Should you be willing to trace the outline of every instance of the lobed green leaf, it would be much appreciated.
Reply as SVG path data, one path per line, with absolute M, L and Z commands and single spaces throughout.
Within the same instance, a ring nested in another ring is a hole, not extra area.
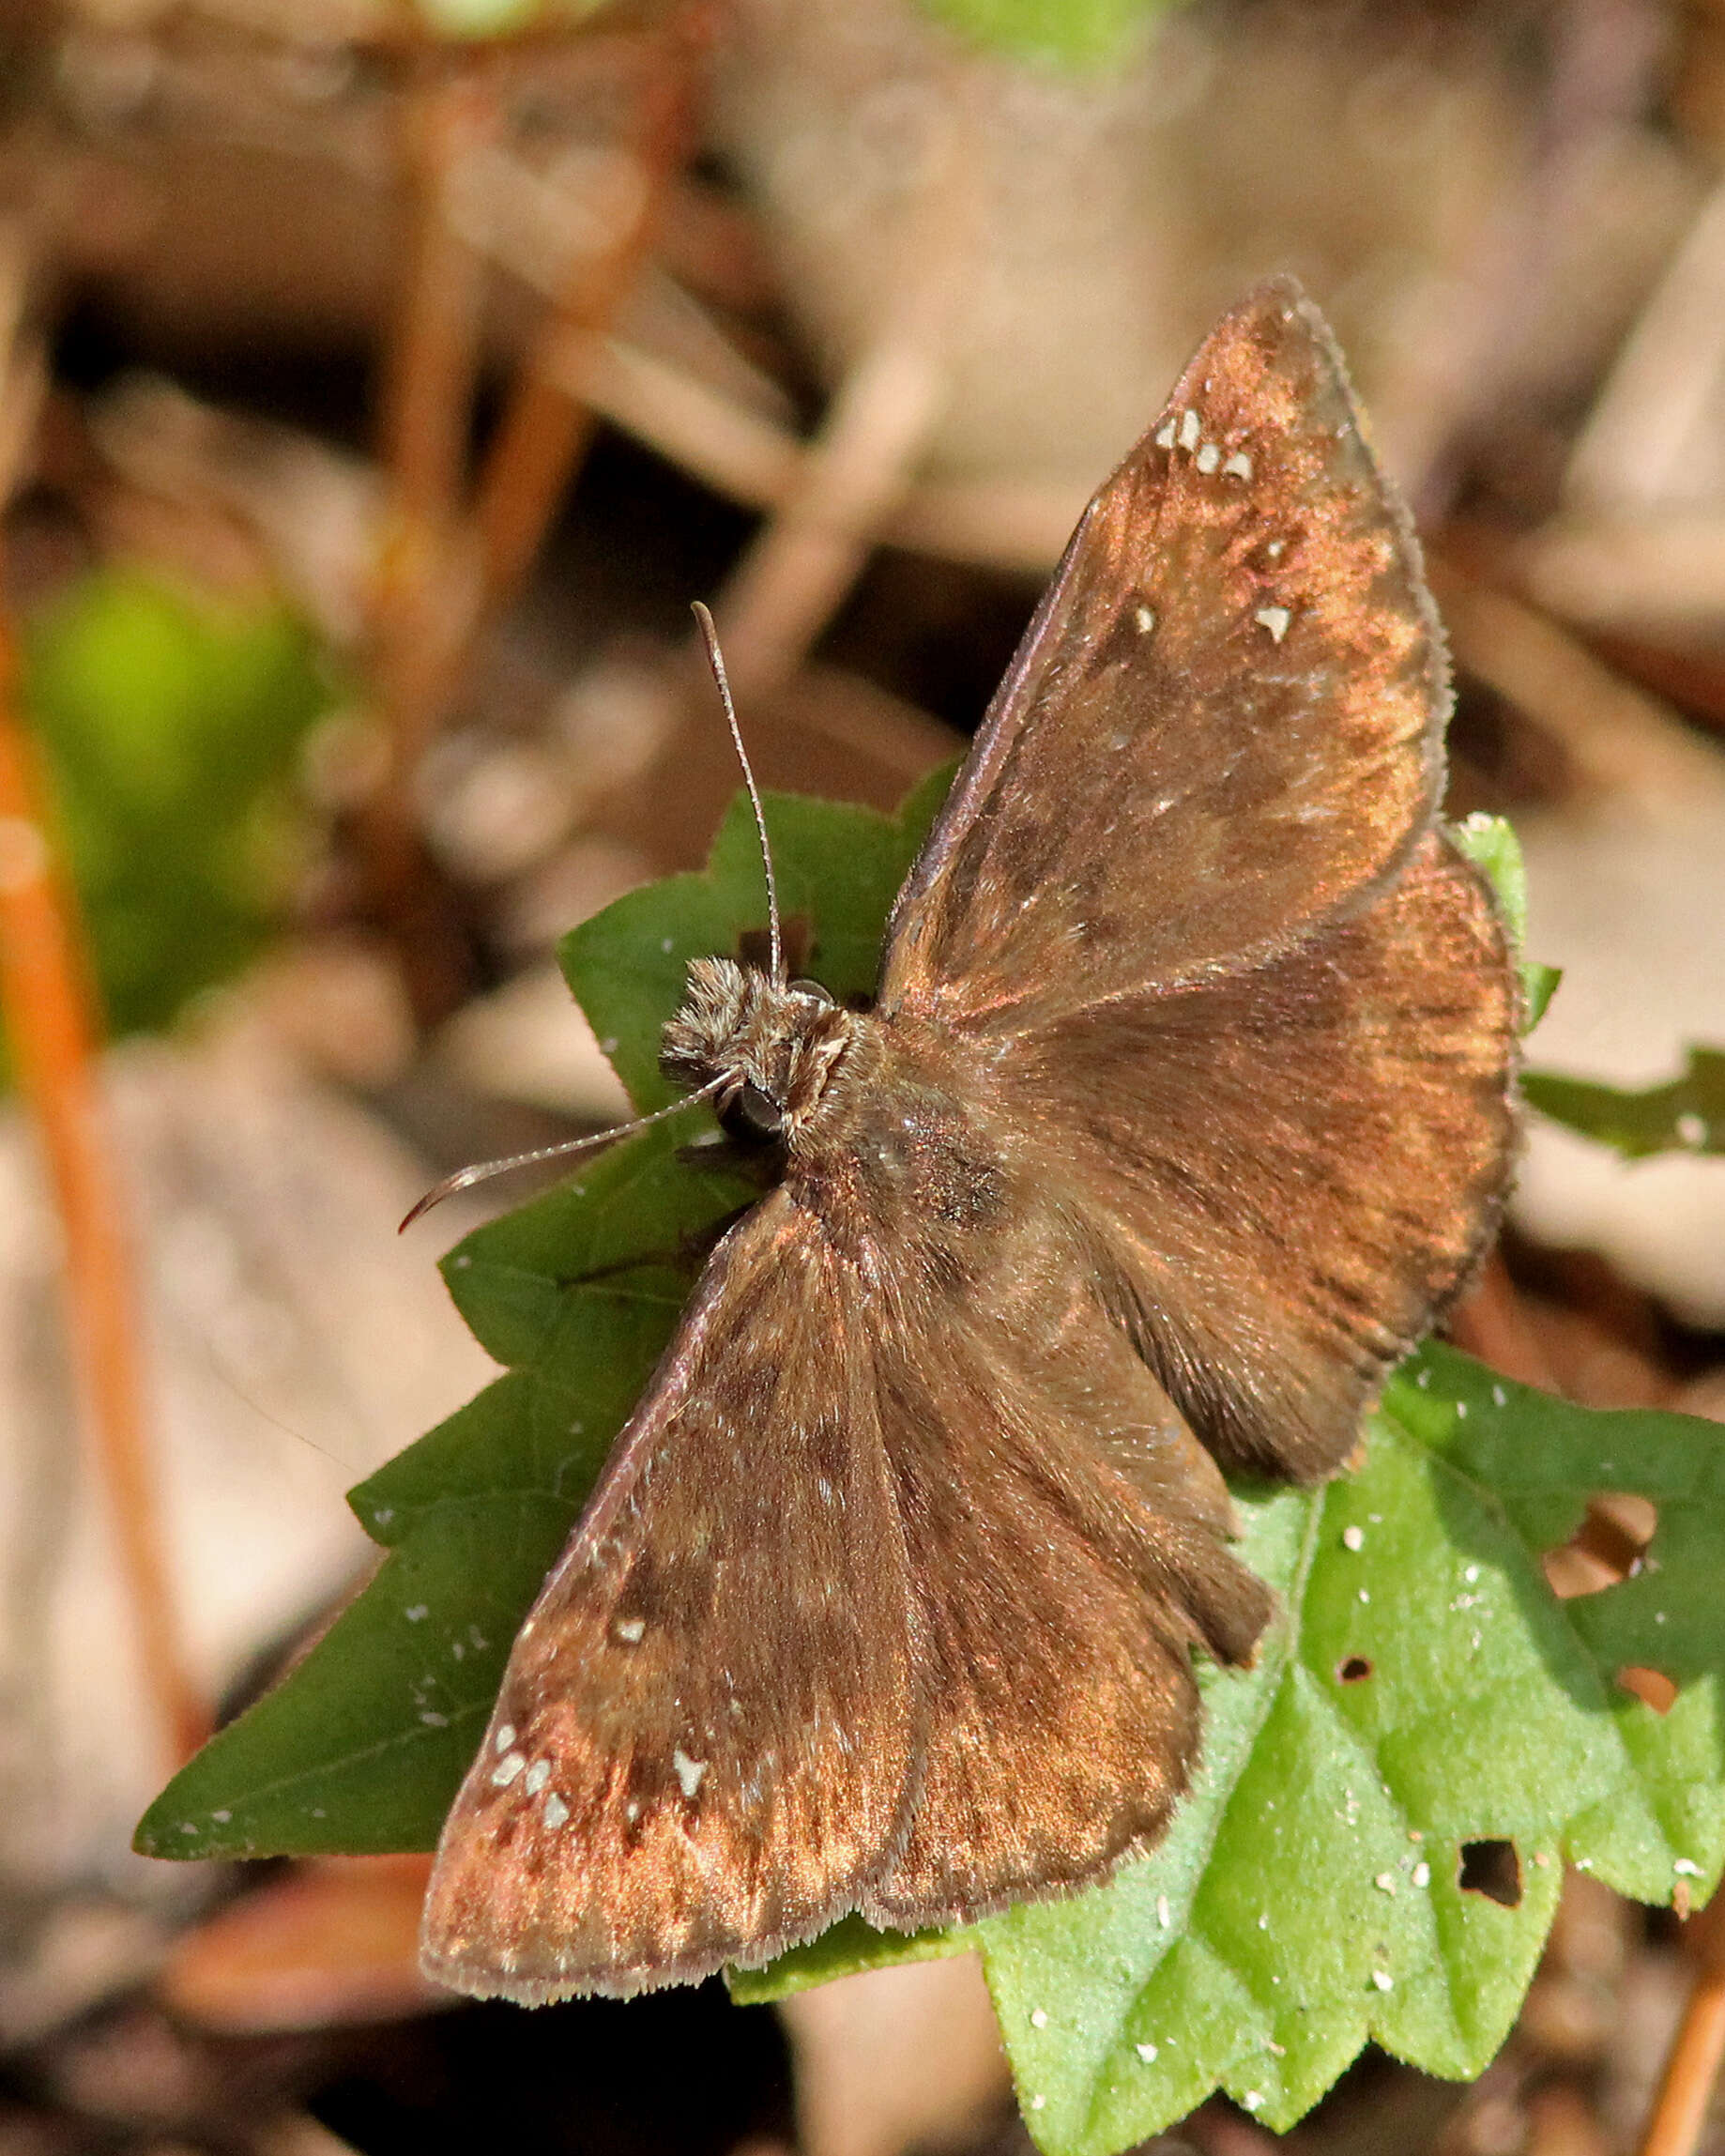
M 1278 1591 L 1282 1613 L 1250 1673 L 1203 1671 L 1208 1735 L 1198 1781 L 1160 1849 L 1091 1894 L 1025 1906 L 966 1931 L 885 1935 L 856 1919 L 733 1986 L 740 1999 L 765 1999 L 881 1962 L 981 1949 L 1031 2133 L 1055 2156 L 1107 2156 L 1179 2118 L 1218 2086 L 1277 2128 L 1299 2118 L 1369 2039 L 1439 2075 L 1477 2073 L 1512 2024 L 1551 1919 L 1565 1861 L 1646 1901 L 1702 1900 L 1725 1864 L 1725 1430 L 1673 1415 L 1589 1414 L 1512 1385 L 1448 1349 L 1427 1346 L 1386 1388 L 1359 1474 L 1318 1491 L 1242 1488 L 1243 1553 Z M 679 1154 L 700 1110 L 624 1141 L 558 1188 L 469 1237 L 445 1261 L 450 1292 L 507 1374 L 351 1494 L 359 1517 L 389 1552 L 376 1579 L 296 1671 L 178 1775 L 141 1825 L 138 1846 L 166 1856 L 429 1847 L 488 1714 L 509 1643 L 666 1341 L 711 1237 L 754 1189 L 723 1162 Z M 667 1097 L 654 1058 L 688 958 L 761 932 L 766 910 L 752 824 L 740 801 L 726 818 L 708 870 L 631 895 L 565 941 L 570 981 L 641 1105 Z M 920 790 L 898 819 L 774 796 L 767 803 L 781 885 L 817 975 L 842 995 L 871 986 L 881 925 L 945 782 Z M 1605 1490 L 1641 1491 L 1658 1508 L 1657 1531 L 1637 1575 L 1595 1596 L 1560 1602 L 1541 1566 Z M 1617 1681 L 1624 1669 L 1659 1670 L 1676 1690 L 1661 1716 Z

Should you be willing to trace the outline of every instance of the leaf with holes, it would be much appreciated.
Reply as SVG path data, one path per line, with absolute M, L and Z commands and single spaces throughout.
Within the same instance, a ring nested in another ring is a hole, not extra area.
M 1454 1351 L 1431 1345 L 1403 1368 L 1372 1421 L 1365 1467 L 1324 1490 L 1243 1492 L 1244 1554 L 1279 1590 L 1285 1615 L 1249 1674 L 1207 1674 L 1207 1752 L 1198 1783 L 1155 1855 L 1075 1901 L 1024 1906 L 965 1933 L 874 1942 L 876 1961 L 980 1945 L 1033 2137 L 1060 2156 L 1105 2156 L 1163 2129 L 1220 2087 L 1271 2126 L 1288 2128 L 1325 2091 L 1368 2039 L 1432 2073 L 1469 2078 L 1488 2064 L 1514 2020 L 1554 1911 L 1565 1860 L 1646 1902 L 1702 1900 L 1725 1862 L 1725 1430 L 1680 1415 L 1588 1413 L 1505 1383 Z M 1541 1567 L 1603 1490 L 1641 1492 L 1659 1514 L 1641 1571 L 1603 1593 L 1560 1602 Z M 763 1999 L 868 1964 L 867 1935 L 854 1923 L 760 1973 L 733 1980 L 739 1996 Z M 1656 1713 L 1619 1676 L 1658 1671 L 1675 1690 L 1667 1712 Z
M 1691 1045 L 1684 1072 L 1667 1082 L 1639 1091 L 1626 1091 L 1550 1072 L 1529 1071 L 1522 1081 L 1526 1100 L 1550 1118 L 1634 1159 L 1670 1151 L 1717 1154 L 1725 1153 L 1725 1049 Z
M 1100 2156 L 1156 2131 L 1220 2085 L 1277 2126 L 1298 2118 L 1370 2037 L 1438 2073 L 1477 2072 L 1513 2019 L 1549 1922 L 1565 1857 L 1652 1901 L 1709 1889 L 1725 1849 L 1718 1690 L 1725 1627 L 1714 1583 L 1725 1564 L 1725 1440 L 1713 1427 L 1661 1415 L 1592 1415 L 1501 1384 L 1460 1356 L 1430 1348 L 1389 1387 L 1360 1475 L 1321 1491 L 1243 1491 L 1244 1553 L 1279 1590 L 1285 1614 L 1250 1674 L 1205 1673 L 1209 1731 L 1202 1776 L 1160 1851 L 1090 1896 L 1017 1910 L 969 1932 L 889 1939 L 854 1921 L 736 1988 L 757 1998 L 879 1962 L 982 1947 L 1033 2133 L 1049 2150 Z M 353 1494 L 361 1521 L 391 1552 L 378 1577 L 291 1676 L 193 1761 L 145 1819 L 139 1846 L 181 1856 L 428 1846 L 488 1710 L 510 1638 L 669 1331 L 715 1226 L 752 1193 L 729 1170 L 679 1158 L 677 1124 L 642 1133 L 451 1253 L 446 1274 L 466 1317 L 509 1374 Z M 644 1106 L 662 1096 L 652 1057 L 688 955 L 729 947 L 762 925 L 759 876 L 743 804 L 727 818 L 709 871 L 632 895 L 568 940 L 570 979 Z M 868 984 L 882 920 L 939 791 L 937 784 L 894 820 L 819 804 L 769 801 L 782 882 L 814 970 L 842 993 Z M 1601 1491 L 1640 1492 L 1659 1515 L 1641 1572 L 1599 1595 L 1560 1603 L 1540 1568 Z

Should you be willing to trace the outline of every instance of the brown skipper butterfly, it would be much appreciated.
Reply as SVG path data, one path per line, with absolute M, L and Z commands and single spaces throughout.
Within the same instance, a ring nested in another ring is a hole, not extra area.
M 775 920 L 771 965 L 696 960 L 662 1057 L 774 1171 L 771 1189 L 719 1242 L 667 1353 L 513 1647 L 494 1718 L 445 1828 L 425 1911 L 424 1965 L 446 1984 L 528 2002 L 657 1986 L 769 1960 L 854 1911 L 882 1927 L 941 1925 L 1095 1881 L 1158 1840 L 1189 1778 L 1201 1737 L 1193 1654 L 1245 1664 L 1273 1612 L 1270 1593 L 1231 1553 L 1227 1470 L 1311 1480 L 1344 1461 L 1382 1381 L 1464 1283 L 1493 1227 L 1509 1175 L 1519 994 L 1504 929 L 1488 889 L 1437 827 L 1448 687 L 1443 646 L 1407 515 L 1367 449 L 1337 352 L 1318 313 L 1285 280 L 1262 286 L 1204 342 L 1154 425 L 1090 505 L 893 910 L 873 1009 L 859 1013 L 786 976 Z

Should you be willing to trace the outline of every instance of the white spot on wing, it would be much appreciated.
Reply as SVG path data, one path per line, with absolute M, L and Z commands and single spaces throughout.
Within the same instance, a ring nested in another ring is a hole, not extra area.
M 1286 634 L 1291 619 L 1290 611 L 1283 606 L 1269 606 L 1257 611 L 1254 618 L 1256 622 L 1267 630 L 1275 643 L 1279 645 Z
M 554 1830 L 561 1827 L 569 1819 L 569 1808 L 559 1795 L 553 1791 L 545 1799 L 542 1815 L 545 1826 Z
M 615 1628 L 616 1635 L 620 1642 L 631 1644 L 638 1643 L 644 1637 L 645 1620 L 638 1618 L 618 1620 Z
M 1165 449 L 1171 449 L 1175 441 L 1176 422 L 1170 418 L 1157 429 L 1153 438 L 1157 445 Z
M 1182 447 L 1190 452 L 1198 445 L 1201 429 L 1199 418 L 1196 409 L 1188 409 L 1181 416 L 1179 440 Z
M 685 1797 L 694 1798 L 707 1771 L 708 1762 L 693 1760 L 679 1748 L 673 1754 L 673 1766 Z
M 1199 471 L 1207 475 L 1216 472 L 1221 461 L 1221 451 L 1215 443 L 1204 442 L 1199 449 L 1195 461 Z
M 508 1752 L 515 1742 L 517 1733 L 513 1723 L 505 1723 L 497 1730 L 495 1740 L 495 1749 L 499 1755 Z
M 520 1751 L 510 1751 L 499 1763 L 494 1770 L 490 1778 L 494 1785 L 500 1787 L 508 1786 L 521 1774 L 527 1764 L 525 1757 Z
M 1227 459 L 1222 467 L 1225 475 L 1238 477 L 1249 482 L 1253 476 L 1253 465 L 1249 454 L 1243 451 L 1236 451 Z
M 1138 634 L 1147 635 L 1154 629 L 1156 621 L 1154 611 L 1147 605 L 1141 604 L 1136 607 L 1134 618 Z
M 536 1796 L 545 1787 L 550 1776 L 550 1763 L 542 1758 L 534 1762 L 527 1769 L 523 1783 L 524 1792 L 529 1796 Z

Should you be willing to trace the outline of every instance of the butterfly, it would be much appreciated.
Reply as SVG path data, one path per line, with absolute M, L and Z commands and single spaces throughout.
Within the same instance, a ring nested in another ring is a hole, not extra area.
M 717 1243 L 675 1337 L 513 1646 L 493 1720 L 443 1831 L 423 1918 L 424 1967 L 446 1985 L 527 2002 L 655 1987 L 768 1961 L 852 1912 L 888 1929 L 948 1924 L 1097 1881 L 1158 1841 L 1191 1775 L 1202 1735 L 1193 1656 L 1245 1666 L 1274 1613 L 1271 1593 L 1234 1554 L 1227 1472 L 1314 1480 L 1344 1463 L 1383 1378 L 1465 1283 L 1493 1230 L 1511 1170 L 1519 986 L 1498 908 L 1437 823 L 1449 695 L 1444 648 L 1408 516 L 1371 456 L 1336 349 L 1319 313 L 1286 279 L 1262 285 L 1210 333 L 1148 433 L 1090 504 L 890 917 L 875 1004 L 860 1012 L 786 974 L 775 913 L 771 963 L 695 959 L 662 1061 L 771 1172 L 771 1189 Z

